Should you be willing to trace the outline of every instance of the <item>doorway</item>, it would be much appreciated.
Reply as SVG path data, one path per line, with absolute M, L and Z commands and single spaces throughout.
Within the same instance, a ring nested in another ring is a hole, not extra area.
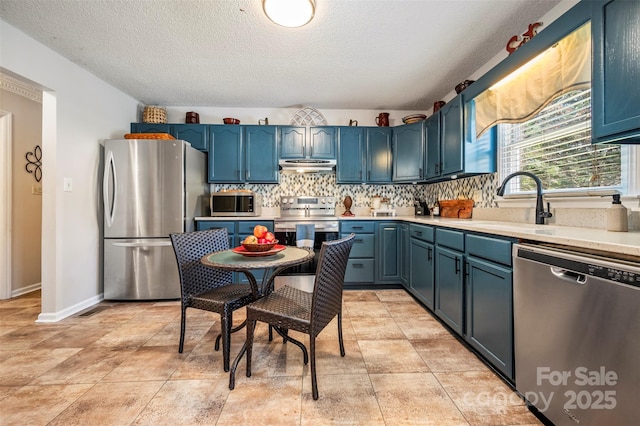
M 0 197 L 2 201 L 0 208 L 0 299 L 7 299 L 40 290 L 42 285 L 41 261 L 42 243 L 42 195 L 41 187 L 42 165 L 41 161 L 42 135 L 42 90 L 31 86 L 13 77 L 0 73 L 2 96 L 0 104 Z

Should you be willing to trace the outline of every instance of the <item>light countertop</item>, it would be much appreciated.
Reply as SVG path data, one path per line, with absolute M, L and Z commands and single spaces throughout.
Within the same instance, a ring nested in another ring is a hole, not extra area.
M 600 229 L 585 228 L 510 222 L 467 219 L 456 219 L 434 218 L 427 216 L 411 216 L 376 217 L 368 216 L 354 216 L 350 217 L 338 216 L 336 219 L 350 221 L 354 220 L 379 221 L 402 221 L 412 223 L 440 226 L 468 231 L 478 232 L 515 238 L 535 242 L 557 244 L 578 248 L 608 252 L 640 257 L 640 231 L 622 232 L 611 232 Z M 254 217 L 197 217 L 196 220 L 249 220 L 253 221 L 274 220 L 276 216 L 266 215 Z

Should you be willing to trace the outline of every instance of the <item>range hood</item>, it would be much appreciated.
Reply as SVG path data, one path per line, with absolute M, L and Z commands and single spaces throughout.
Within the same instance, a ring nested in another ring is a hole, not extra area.
M 336 160 L 299 159 L 281 159 L 279 162 L 280 169 L 282 172 L 301 173 L 334 173 L 336 165 Z

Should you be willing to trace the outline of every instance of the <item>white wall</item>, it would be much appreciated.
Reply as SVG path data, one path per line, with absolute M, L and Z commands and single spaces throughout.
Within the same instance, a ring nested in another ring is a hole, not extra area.
M 98 175 L 102 140 L 121 136 L 129 131 L 129 123 L 137 119 L 138 102 L 3 21 L 0 21 L 0 68 L 7 74 L 32 81 L 46 89 L 43 98 L 43 168 L 42 293 L 42 312 L 38 321 L 54 321 L 74 313 L 100 300 L 102 291 L 100 266 L 101 238 L 99 222 Z M 73 181 L 73 192 L 63 192 L 63 177 L 70 177 Z

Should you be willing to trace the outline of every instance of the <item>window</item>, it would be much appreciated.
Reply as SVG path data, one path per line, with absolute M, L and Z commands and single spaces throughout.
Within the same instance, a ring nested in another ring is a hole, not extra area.
M 542 181 L 545 192 L 592 192 L 596 190 L 622 190 L 623 184 L 622 148 L 618 145 L 600 145 L 591 143 L 591 89 L 580 89 L 563 94 L 550 102 L 534 116 L 523 123 L 510 124 L 498 124 L 499 162 L 500 176 L 503 178 L 516 171 L 526 171 L 536 174 Z M 508 194 L 521 193 L 535 190 L 534 180 L 514 178 L 509 183 Z

